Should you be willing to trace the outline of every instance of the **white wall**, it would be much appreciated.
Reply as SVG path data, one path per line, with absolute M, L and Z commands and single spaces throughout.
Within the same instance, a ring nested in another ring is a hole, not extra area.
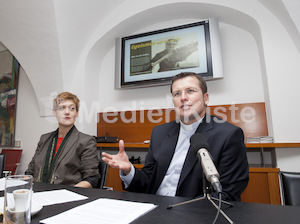
M 22 68 L 20 69 L 19 84 L 17 102 L 16 128 L 15 137 L 17 140 L 21 140 L 21 148 L 23 151 L 20 162 L 21 164 L 18 169 L 18 173 L 24 173 L 35 151 L 37 144 L 42 133 L 46 133 L 55 130 L 57 127 L 57 122 L 55 118 L 51 117 L 40 117 L 36 96 L 34 92 L 31 84 L 26 74 Z
M 298 112 L 300 108 L 297 97 L 300 93 L 299 83 L 300 55 L 292 39 L 280 20 L 259 1 L 249 0 L 242 1 L 236 0 L 227 1 L 215 0 L 188 1 L 154 0 L 150 2 L 134 0 L 125 0 L 103 6 L 97 0 L 84 3 L 75 0 L 55 1 L 40 3 L 29 0 L 22 5 L 19 1 L 11 0 L 10 4 L 1 2 L 0 12 L 0 39 L 18 58 L 27 75 L 22 71 L 20 80 L 17 117 L 16 138 L 22 140 L 23 151 L 21 172 L 32 156 L 39 138 L 42 133 L 54 130 L 56 126 L 49 117 L 42 117 L 40 101 L 45 101 L 42 87 L 48 84 L 51 90 L 46 98 L 51 96 L 51 91 L 61 91 L 61 86 L 66 90 L 76 93 L 82 101 L 77 127 L 81 130 L 92 135 L 96 135 L 96 113 L 107 110 L 147 109 L 155 107 L 172 107 L 168 86 L 128 90 L 114 90 L 115 37 L 133 34 L 196 21 L 204 18 L 220 17 L 224 74 L 224 79 L 208 82 L 211 105 L 265 101 L 269 118 L 269 130 L 277 142 L 300 142 Z M 277 149 L 278 168 L 299 171 L 300 165 L 296 161 L 300 156 L 300 149 Z M 74 11 L 73 18 L 66 17 L 64 10 Z M 20 27 L 20 21 L 26 21 L 24 29 L 10 27 Z M 39 18 L 50 18 L 46 23 L 39 23 Z M 11 16 L 10 10 L 19 12 Z M 47 50 L 49 39 L 51 44 Z M 45 38 L 40 38 L 43 33 Z
M 207 82 L 210 95 L 210 105 L 257 102 L 264 102 L 264 97 L 260 66 L 256 43 L 253 37 L 246 31 L 230 25 L 221 23 L 222 51 L 224 66 L 224 78 L 219 80 L 213 80 Z M 164 86 L 143 88 L 126 90 L 114 90 L 114 68 L 115 48 L 112 47 L 98 65 L 100 68 L 99 72 L 94 74 L 91 79 L 95 80 L 99 79 L 98 88 L 98 97 L 100 106 L 99 111 L 116 110 L 140 109 L 159 108 L 173 107 L 169 86 Z M 256 91 L 253 95 L 253 89 L 254 85 Z M 90 97 L 95 93 L 91 92 Z

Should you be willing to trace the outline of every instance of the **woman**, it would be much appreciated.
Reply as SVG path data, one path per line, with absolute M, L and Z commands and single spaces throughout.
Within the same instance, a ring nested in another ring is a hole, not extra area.
M 58 122 L 58 128 L 56 131 L 42 135 L 39 142 L 34 156 L 28 167 L 24 174 L 29 174 L 34 176 L 35 181 L 48 183 L 72 185 L 76 187 L 84 187 L 89 188 L 96 187 L 99 179 L 99 174 L 98 167 L 99 161 L 96 150 L 97 150 L 95 138 L 91 136 L 79 132 L 74 125 L 75 120 L 78 116 L 79 104 L 79 100 L 76 95 L 74 95 L 68 92 L 62 92 L 53 100 L 53 114 L 56 118 Z

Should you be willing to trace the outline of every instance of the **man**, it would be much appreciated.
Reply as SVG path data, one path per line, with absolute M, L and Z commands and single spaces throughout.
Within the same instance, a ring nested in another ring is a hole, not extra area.
M 166 41 L 166 49 L 163 51 L 156 54 L 150 62 L 151 62 L 151 68 L 155 67 L 155 65 L 159 64 L 159 68 L 158 72 L 160 72 L 178 69 L 194 67 L 198 67 L 199 65 L 198 63 L 194 63 L 190 62 L 186 64 L 184 63 L 180 65 L 180 62 L 186 60 L 189 55 L 190 55 L 198 49 L 198 44 L 197 42 L 191 43 L 181 47 L 177 48 L 176 47 L 178 43 L 178 39 L 170 39 Z
M 106 153 L 102 153 L 104 161 L 114 168 L 119 168 L 121 172 L 120 174 L 127 191 L 143 192 L 162 195 L 177 196 L 195 197 L 203 194 L 203 185 L 202 178 L 203 172 L 197 158 L 190 148 L 190 138 L 195 132 L 200 133 L 205 137 L 210 148 L 210 152 L 220 175 L 220 179 L 223 189 L 223 199 L 240 201 L 240 195 L 245 189 L 248 183 L 249 175 L 248 164 L 246 154 L 246 148 L 244 144 L 244 136 L 241 129 L 216 117 L 206 114 L 206 110 L 209 100 L 206 83 L 202 78 L 194 73 L 181 73 L 173 78 L 171 86 L 171 91 L 176 112 L 180 118 L 180 122 L 173 121 L 156 127 L 152 131 L 150 147 L 145 160 L 145 165 L 141 171 L 133 167 L 130 163 L 127 155 L 124 150 L 124 142 L 121 140 L 119 144 L 119 153 L 115 155 L 110 155 Z
M 171 70 L 178 68 L 177 64 L 180 60 L 176 57 L 176 51 L 175 49 L 177 45 L 178 41 L 179 40 L 174 39 L 170 39 L 166 41 L 166 46 L 165 50 L 156 54 L 151 61 L 151 66 L 153 67 L 157 64 L 159 63 L 159 68 L 158 72 L 166 71 Z
M 39 142 L 34 156 L 29 164 L 28 168 L 24 173 L 32 175 L 37 182 L 44 182 L 49 183 L 71 185 L 77 187 L 91 188 L 96 187 L 99 179 L 99 173 L 98 169 L 99 161 L 97 154 L 96 142 L 95 137 L 79 132 L 74 125 L 75 121 L 78 116 L 79 106 L 79 100 L 76 95 L 68 92 L 62 92 L 53 100 L 53 114 L 56 118 L 58 122 L 58 130 L 42 135 Z

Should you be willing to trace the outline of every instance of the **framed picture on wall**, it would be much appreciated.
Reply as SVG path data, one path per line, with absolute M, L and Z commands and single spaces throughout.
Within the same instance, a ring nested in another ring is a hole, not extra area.
M 124 37 L 117 38 L 116 49 L 116 88 L 133 88 L 158 85 L 163 85 L 168 84 L 173 76 L 181 72 L 194 72 L 203 76 L 206 80 L 222 78 L 223 74 L 221 54 L 219 26 L 218 19 L 214 18 L 194 23 L 169 28 L 140 34 Z
M 19 63 L 8 50 L 0 52 L 0 146 L 14 146 L 15 138 L 15 130 L 16 112 L 17 94 L 19 74 Z

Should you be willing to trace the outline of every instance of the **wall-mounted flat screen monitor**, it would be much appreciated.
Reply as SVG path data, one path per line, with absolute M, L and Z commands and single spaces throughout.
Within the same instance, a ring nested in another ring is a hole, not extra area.
M 220 40 L 219 23 L 217 18 L 212 18 L 198 22 L 164 29 L 135 35 L 117 38 L 116 43 L 116 68 L 115 87 L 118 89 L 135 88 L 169 84 L 173 76 L 182 72 L 194 72 L 201 75 L 207 80 L 222 78 L 223 74 Z

